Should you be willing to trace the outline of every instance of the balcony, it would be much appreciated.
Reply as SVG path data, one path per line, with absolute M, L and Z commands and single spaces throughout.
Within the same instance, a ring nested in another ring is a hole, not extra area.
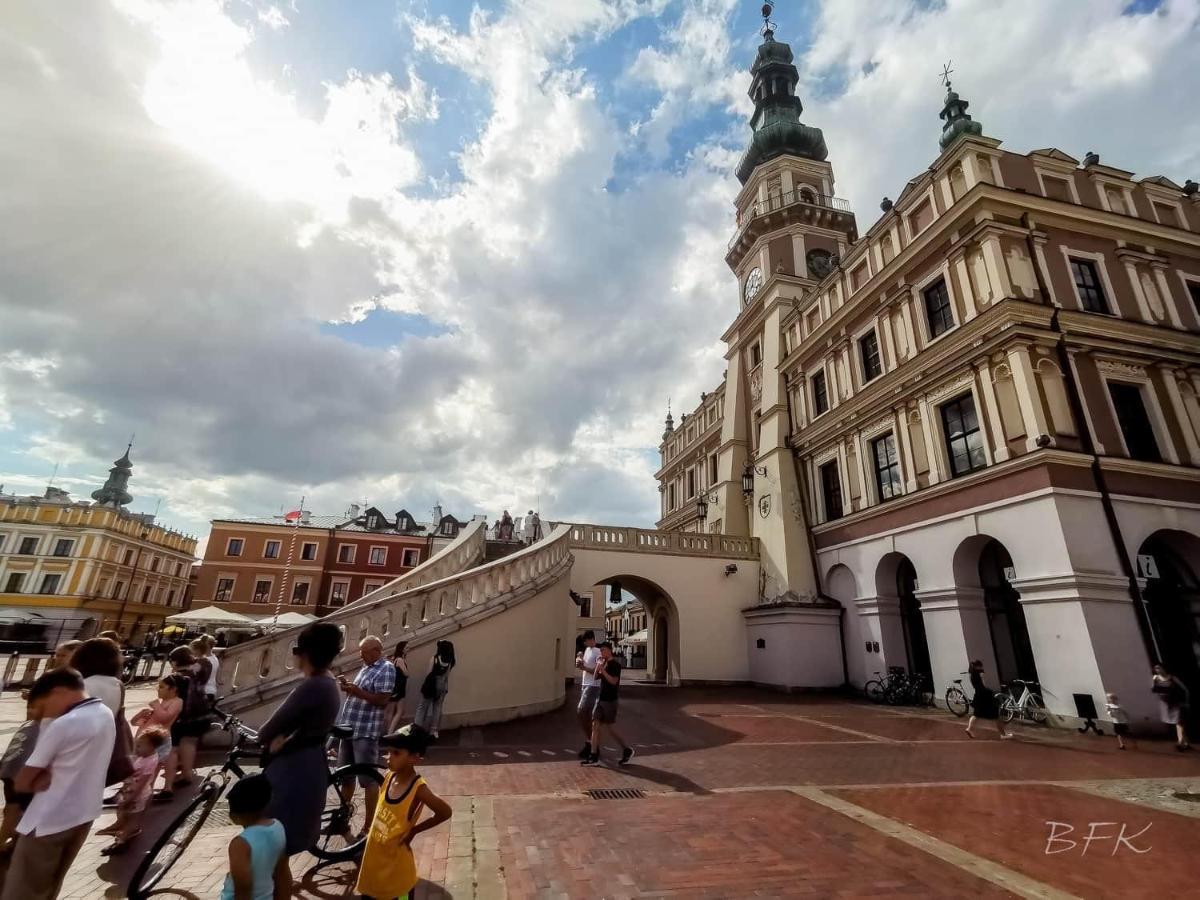
M 787 211 L 787 218 L 804 217 L 816 222 L 826 222 L 845 216 L 853 216 L 849 202 L 841 198 L 817 194 L 808 187 L 780 194 L 775 194 L 743 211 L 739 211 L 737 224 L 738 229 L 726 248 L 730 252 L 747 234 L 756 222 L 775 213 Z

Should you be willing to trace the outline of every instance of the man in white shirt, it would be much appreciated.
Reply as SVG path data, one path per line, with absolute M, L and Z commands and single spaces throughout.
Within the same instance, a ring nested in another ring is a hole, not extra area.
M 213 651 L 216 641 L 210 636 L 206 634 L 192 641 L 190 645 L 195 657 L 206 659 L 211 665 L 211 672 L 208 680 L 205 685 L 205 692 L 211 704 L 215 704 L 218 684 L 218 674 L 219 662 Z
M 45 673 L 34 683 L 29 696 L 29 704 L 39 707 L 44 721 L 35 748 L 15 779 L 15 791 L 35 794 L 17 828 L 19 835 L 0 900 L 55 900 L 64 879 L 96 819 L 100 816 L 107 772 L 115 739 L 115 724 L 112 712 L 99 699 L 87 697 L 82 678 L 75 669 L 61 668 Z
M 599 696 L 600 683 L 595 673 L 596 668 L 601 658 L 601 653 L 596 644 L 595 635 L 591 629 L 583 633 L 584 649 L 577 654 L 575 666 L 582 671 L 582 681 L 581 696 L 577 711 L 578 719 L 585 736 L 585 743 L 578 755 L 582 759 L 586 759 L 592 755 L 591 739 L 594 709 Z

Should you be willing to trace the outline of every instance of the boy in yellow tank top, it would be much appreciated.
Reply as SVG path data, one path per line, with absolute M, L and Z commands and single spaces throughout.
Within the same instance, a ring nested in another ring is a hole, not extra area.
M 414 856 L 410 846 L 413 838 L 451 818 L 451 807 L 430 790 L 424 780 L 415 770 L 427 749 L 429 737 L 423 730 L 410 725 L 382 738 L 380 743 L 387 750 L 389 771 L 379 798 L 365 847 L 355 891 L 368 900 L 389 900 L 406 897 L 418 882 Z M 422 811 L 427 808 L 432 814 L 419 822 Z

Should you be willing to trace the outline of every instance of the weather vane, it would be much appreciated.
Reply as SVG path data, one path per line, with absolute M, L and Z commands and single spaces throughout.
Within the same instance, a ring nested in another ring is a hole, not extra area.
M 764 22 L 762 33 L 765 35 L 773 34 L 775 30 L 775 24 L 770 18 L 773 11 L 774 4 L 774 0 L 766 0 L 763 4 L 761 12 Z
M 951 61 L 947 61 L 943 68 L 940 80 L 946 87 L 949 91 L 951 84 L 950 75 L 952 74 Z

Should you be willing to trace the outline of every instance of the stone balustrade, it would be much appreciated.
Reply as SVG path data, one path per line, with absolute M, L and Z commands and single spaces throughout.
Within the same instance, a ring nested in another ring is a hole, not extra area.
M 407 640 L 410 650 L 447 636 L 479 620 L 506 609 L 537 592 L 563 574 L 571 564 L 569 537 L 572 526 L 561 525 L 542 541 L 496 561 L 419 584 L 404 580 L 403 590 L 382 589 L 321 619 L 342 628 L 345 647 L 331 668 L 335 672 L 356 668 L 360 664 L 356 645 L 371 633 L 390 643 Z M 218 677 L 219 693 L 225 697 L 224 708 L 241 713 L 280 698 L 299 676 L 290 650 L 301 625 L 230 648 L 222 654 Z M 462 551 L 461 562 L 477 550 L 482 554 L 483 526 L 478 522 L 472 532 L 444 550 L 447 568 L 457 552 Z
M 736 559 L 758 559 L 757 538 L 736 537 L 726 535 L 587 525 L 571 525 L 569 542 L 572 548 L 606 550 L 622 552 L 638 552 Z

